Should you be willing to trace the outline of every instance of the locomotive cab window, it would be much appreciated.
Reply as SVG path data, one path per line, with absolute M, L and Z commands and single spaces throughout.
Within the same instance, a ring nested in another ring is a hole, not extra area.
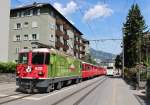
M 43 53 L 35 52 L 37 53 L 33 53 L 32 56 L 32 64 L 43 64 L 44 62 L 44 53 Z
M 41 53 L 38 52 L 37 53 L 33 53 L 32 56 L 32 64 L 41 64 L 39 65 L 44 64 L 49 64 L 49 60 L 50 54 L 48 53 L 43 53 L 39 52 Z

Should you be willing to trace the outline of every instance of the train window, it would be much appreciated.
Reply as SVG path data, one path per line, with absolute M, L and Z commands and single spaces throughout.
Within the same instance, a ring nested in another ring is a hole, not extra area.
M 38 53 L 33 53 L 32 56 L 32 64 L 43 64 L 44 62 L 44 53 L 42 53 L 36 52 Z
M 107 69 L 113 69 L 113 67 L 107 67 Z
M 19 56 L 19 63 L 26 64 L 28 63 L 28 53 L 20 53 Z
M 45 64 L 47 64 L 48 66 L 50 59 L 50 55 L 51 54 L 47 53 L 45 55 Z
M 90 70 L 90 66 L 86 66 L 86 70 Z

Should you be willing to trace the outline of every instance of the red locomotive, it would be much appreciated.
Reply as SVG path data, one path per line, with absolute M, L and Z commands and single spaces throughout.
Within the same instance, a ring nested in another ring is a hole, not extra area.
M 106 74 L 106 70 L 103 68 L 89 63 L 83 62 L 80 60 L 53 49 L 41 48 L 37 49 L 29 50 L 22 50 L 19 54 L 19 62 L 16 69 L 16 75 L 17 73 L 16 80 L 17 84 L 21 89 L 25 90 L 29 93 L 31 93 L 34 89 L 43 90 L 47 92 L 50 92 L 53 88 L 60 89 L 63 85 L 64 84 L 77 83 L 83 79 L 92 78 L 97 76 L 104 75 Z

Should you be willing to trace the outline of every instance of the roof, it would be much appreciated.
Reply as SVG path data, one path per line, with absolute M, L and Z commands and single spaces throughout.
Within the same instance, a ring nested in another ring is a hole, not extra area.
M 82 38 L 82 39 L 84 43 L 88 43 L 89 44 L 90 43 L 89 40 L 88 40 L 84 38 Z
M 36 8 L 40 8 L 44 6 L 49 6 L 47 7 L 51 8 L 57 13 L 66 21 L 68 22 L 66 23 L 68 23 L 78 32 L 79 32 L 80 35 L 83 35 L 83 33 L 78 30 L 70 21 L 69 23 L 69 20 L 64 16 L 55 8 L 50 4 L 48 3 L 37 3 L 35 2 L 32 4 L 27 5 L 14 8 L 11 9 L 11 11 L 15 11 L 22 10 L 30 8 L 34 8 L 32 7 Z

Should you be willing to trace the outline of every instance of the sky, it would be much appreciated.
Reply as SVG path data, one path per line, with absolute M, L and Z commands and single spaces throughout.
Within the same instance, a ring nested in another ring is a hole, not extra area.
M 11 8 L 15 8 L 16 7 L 25 5 L 30 4 L 34 2 L 49 3 L 52 5 L 62 14 L 74 25 L 83 33 L 83 37 L 89 40 L 108 39 L 122 39 L 122 31 L 123 23 L 125 22 L 128 11 L 131 7 L 132 4 L 136 3 L 139 5 L 141 12 L 144 17 L 146 24 L 149 29 L 150 23 L 150 0 L 11 0 Z M 122 50 L 120 46 L 121 46 L 121 40 L 115 40 L 117 41 L 111 40 L 102 40 L 98 42 L 96 42 L 90 41 L 90 47 L 99 50 L 115 54 L 119 54 Z

